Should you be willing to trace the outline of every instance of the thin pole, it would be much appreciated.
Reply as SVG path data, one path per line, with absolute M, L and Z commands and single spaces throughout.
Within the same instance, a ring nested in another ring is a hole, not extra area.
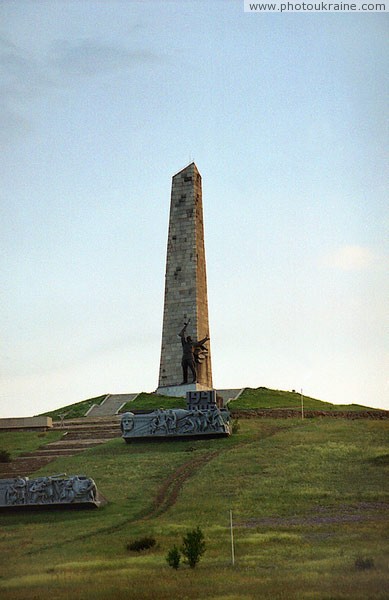
M 230 510 L 230 523 L 231 541 L 231 552 L 232 562 L 232 566 L 234 566 L 235 562 L 234 544 L 233 527 L 232 514 L 232 510 Z
M 303 389 L 301 389 L 301 418 L 304 419 L 304 408 L 303 393 Z

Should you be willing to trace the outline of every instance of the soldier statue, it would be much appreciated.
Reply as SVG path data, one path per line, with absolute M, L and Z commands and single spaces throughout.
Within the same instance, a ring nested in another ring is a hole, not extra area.
M 196 361 L 195 354 L 197 349 L 201 349 L 204 343 L 210 340 L 207 333 L 207 336 L 201 340 L 196 342 L 189 336 L 185 337 L 186 330 L 190 322 L 190 318 L 184 325 L 184 326 L 179 334 L 181 340 L 183 351 L 182 361 L 181 362 L 183 374 L 183 380 L 181 384 L 182 385 L 188 384 L 188 367 L 192 374 L 192 383 L 197 382 Z M 203 350 L 207 350 L 204 347 Z

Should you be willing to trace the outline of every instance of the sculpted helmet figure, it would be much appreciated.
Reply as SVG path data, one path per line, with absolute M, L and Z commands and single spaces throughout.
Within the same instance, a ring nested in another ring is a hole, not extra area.
M 130 412 L 125 412 L 122 416 L 121 421 L 121 425 L 120 423 L 122 433 L 129 432 L 133 429 L 134 425 L 134 413 Z

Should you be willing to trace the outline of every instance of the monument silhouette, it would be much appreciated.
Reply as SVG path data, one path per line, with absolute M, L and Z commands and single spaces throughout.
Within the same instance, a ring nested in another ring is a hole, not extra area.
M 210 342 L 208 341 L 201 347 L 195 349 L 196 369 L 196 382 L 183 384 L 182 357 L 183 351 L 180 335 L 185 324 L 188 324 L 184 333 L 195 342 L 209 336 L 209 326 L 206 267 L 202 199 L 202 179 L 196 166 L 193 162 L 173 176 L 172 183 L 166 266 L 162 341 L 158 388 L 157 393 L 173 396 L 185 396 L 187 391 L 198 391 L 212 389 L 212 376 Z

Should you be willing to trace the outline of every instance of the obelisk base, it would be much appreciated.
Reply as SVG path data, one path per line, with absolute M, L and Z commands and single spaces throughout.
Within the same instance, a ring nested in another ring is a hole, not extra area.
M 187 384 L 171 386 L 167 386 L 157 387 L 156 394 L 174 397 L 186 397 L 186 392 L 201 391 L 208 391 L 210 388 L 202 384 L 196 383 L 189 383 Z

